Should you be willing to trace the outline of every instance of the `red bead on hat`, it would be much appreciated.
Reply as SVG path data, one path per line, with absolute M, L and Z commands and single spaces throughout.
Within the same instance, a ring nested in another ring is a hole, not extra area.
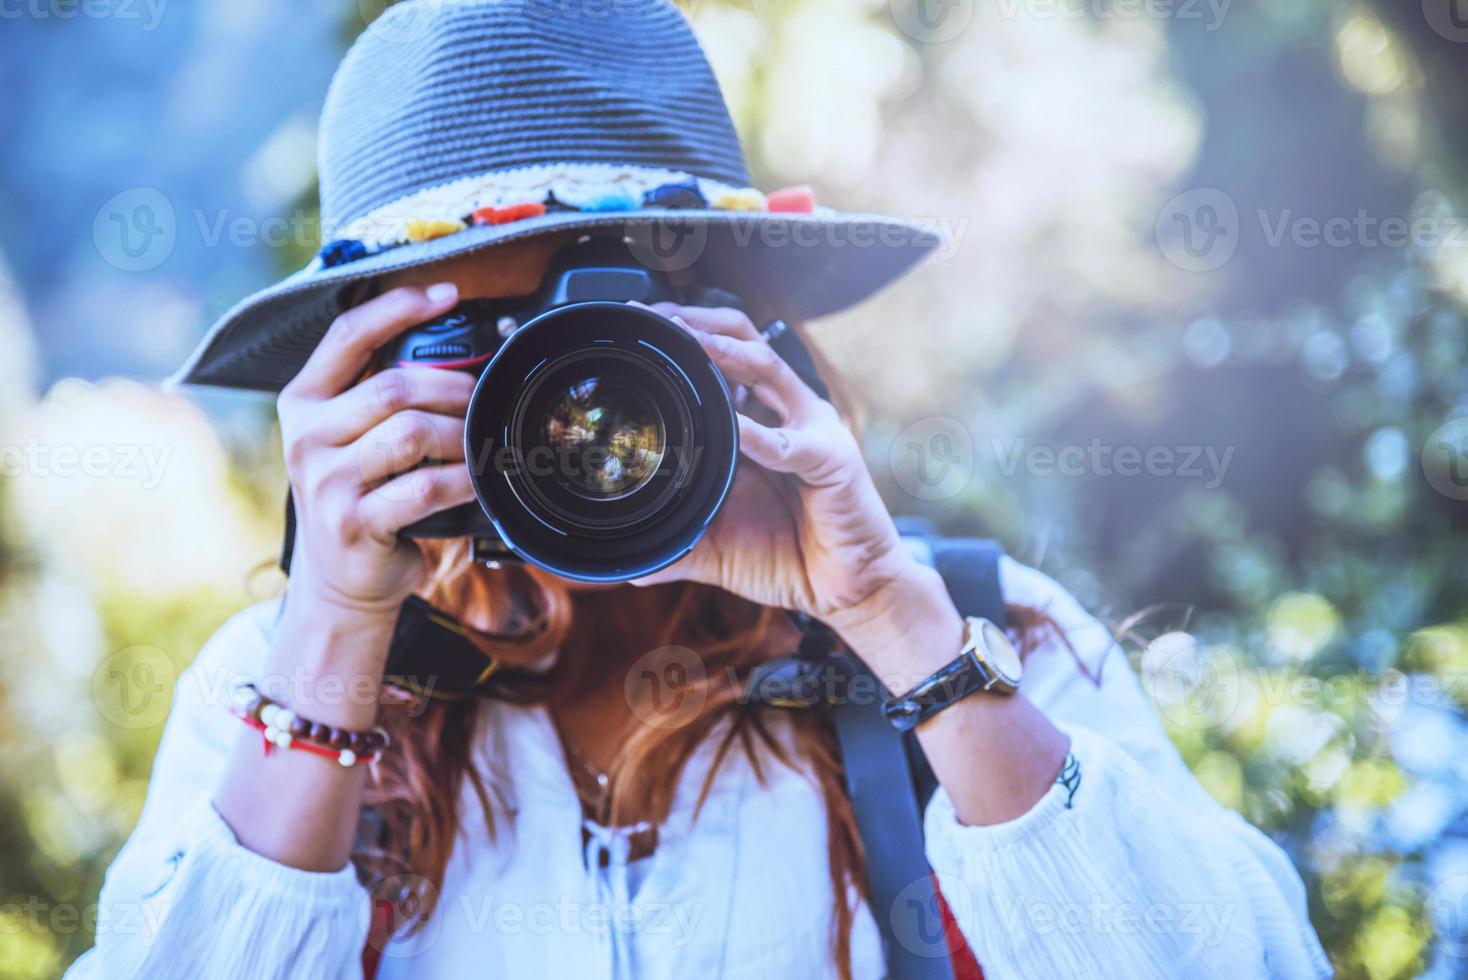
M 771 192 L 767 198 L 767 211 L 774 213 L 813 213 L 816 202 L 814 190 L 808 185 L 800 185 Z
M 474 225 L 497 225 L 544 215 L 547 207 L 541 202 L 523 202 L 500 207 L 483 207 L 475 210 L 472 215 Z

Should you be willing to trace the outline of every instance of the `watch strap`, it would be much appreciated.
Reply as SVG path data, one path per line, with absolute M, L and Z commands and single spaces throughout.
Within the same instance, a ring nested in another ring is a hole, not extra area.
M 889 724 L 899 731 L 909 731 L 958 701 L 993 686 L 998 677 L 974 651 L 983 619 L 969 618 L 966 622 L 967 637 L 964 648 L 956 658 L 930 675 L 906 693 L 887 699 L 882 707 Z

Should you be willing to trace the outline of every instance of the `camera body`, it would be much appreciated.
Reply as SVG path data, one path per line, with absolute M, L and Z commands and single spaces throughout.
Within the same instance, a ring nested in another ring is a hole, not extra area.
M 626 581 L 673 563 L 695 545 L 727 496 L 738 455 L 737 421 L 729 390 L 722 376 L 687 329 L 631 301 L 738 305 L 734 296 L 716 291 L 685 289 L 637 261 L 621 241 L 591 239 L 566 248 L 554 258 L 540 290 L 533 296 L 501 300 L 467 300 L 434 320 L 409 330 L 382 352 L 385 365 L 418 365 L 470 372 L 479 377 L 466 416 L 465 455 L 478 501 L 430 516 L 403 531 L 410 537 L 470 537 L 477 557 L 486 560 L 524 559 L 564 577 L 595 582 Z

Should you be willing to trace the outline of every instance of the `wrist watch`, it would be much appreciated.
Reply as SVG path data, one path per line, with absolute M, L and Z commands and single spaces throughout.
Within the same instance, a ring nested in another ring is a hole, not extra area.
M 976 693 L 987 692 L 1007 695 L 1015 693 L 1021 683 L 1023 667 L 1016 650 L 1003 631 L 990 620 L 978 617 L 966 617 L 966 641 L 957 658 L 928 677 L 902 696 L 888 699 L 883 706 L 884 713 L 891 725 L 899 731 L 908 731 L 960 700 Z

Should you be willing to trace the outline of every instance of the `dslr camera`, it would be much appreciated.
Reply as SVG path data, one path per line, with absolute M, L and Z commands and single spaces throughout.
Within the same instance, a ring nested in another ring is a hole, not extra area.
M 585 239 L 557 253 L 537 294 L 514 299 L 466 300 L 447 313 L 408 331 L 383 352 L 386 365 L 422 365 L 474 373 L 478 378 L 467 411 L 464 448 L 477 501 L 433 515 L 403 530 L 411 537 L 470 537 L 479 560 L 525 560 L 564 577 L 589 582 L 619 582 L 645 575 L 676 561 L 695 546 L 727 497 L 738 459 L 738 429 L 729 386 L 698 343 L 681 325 L 628 302 L 737 306 L 737 298 L 720 291 L 675 284 L 669 276 L 642 265 L 621 240 Z

